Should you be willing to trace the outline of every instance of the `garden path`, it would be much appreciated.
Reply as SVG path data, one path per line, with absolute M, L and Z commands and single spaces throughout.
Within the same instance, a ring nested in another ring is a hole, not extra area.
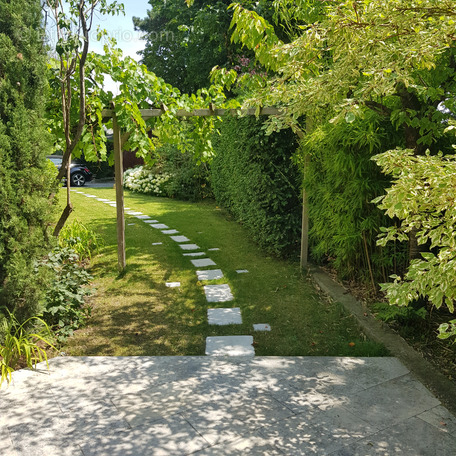
M 136 218 L 142 222 L 148 224 L 151 228 L 159 230 L 165 235 L 170 237 L 182 250 L 184 256 L 195 257 L 189 260 L 195 268 L 206 268 L 196 270 L 198 281 L 206 283 L 203 287 L 207 302 L 216 305 L 223 303 L 231 303 L 236 300 L 228 284 L 211 284 L 211 282 L 221 279 L 224 275 L 221 269 L 216 269 L 216 263 L 203 252 L 197 244 L 191 243 L 190 239 L 177 230 L 162 223 L 150 216 L 141 212 L 125 208 L 125 214 Z M 253 335 L 223 336 L 207 337 L 205 353 L 210 356 L 254 356 Z M 216 307 L 207 309 L 208 321 L 210 325 L 225 326 L 225 325 L 242 324 L 241 308 L 237 307 Z M 77 190 L 71 190 L 88 198 L 93 198 L 112 207 L 116 207 L 116 202 Z M 252 331 L 271 331 L 270 325 L 263 323 L 253 324 Z M 167 282 L 166 287 L 175 288 L 180 287 L 180 282 Z M 237 269 L 237 274 L 245 274 L 250 271 L 244 269 Z M 218 247 L 208 249 L 208 251 L 220 251 Z M 158 241 L 155 245 L 162 245 Z
M 50 360 L 48 370 L 43 362 L 33 371 L 24 369 L 13 373 L 13 383 L 0 391 L 0 456 L 174 456 L 194 454 L 199 456 L 268 455 L 394 456 L 399 455 L 454 456 L 456 445 L 456 419 L 396 358 L 308 357 L 256 357 L 250 341 L 208 340 L 206 352 L 212 356 L 135 357 L 58 357 Z M 214 307 L 208 314 L 209 322 L 215 324 L 235 324 L 242 321 L 242 309 L 225 306 L 236 301 L 228 286 L 206 288 L 206 296 Z M 131 216 L 168 235 L 176 236 L 175 243 L 181 247 L 191 243 L 171 228 L 163 228 L 158 221 L 128 209 Z M 223 271 L 212 264 L 209 269 L 196 269 L 197 277 L 211 287 L 211 280 L 223 280 Z M 197 248 L 181 249 L 191 262 L 196 253 L 215 263 Z M 232 355 L 236 352 L 250 356 L 214 356 L 222 354 Z M 98 199 L 102 203 L 112 205 L 113 201 Z M 179 287 L 179 282 L 170 282 L 168 286 Z M 268 324 L 259 329 L 270 330 Z

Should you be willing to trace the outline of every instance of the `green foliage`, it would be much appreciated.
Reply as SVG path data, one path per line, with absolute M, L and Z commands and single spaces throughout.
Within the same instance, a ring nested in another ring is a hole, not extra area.
M 221 135 L 213 139 L 217 154 L 211 165 L 212 175 L 212 186 L 217 203 L 226 208 L 242 223 L 248 228 L 254 240 L 266 250 L 278 255 L 298 254 L 301 226 L 300 175 L 291 159 L 296 150 L 297 145 L 291 132 L 284 132 L 267 136 L 262 128 L 263 122 L 252 118 L 237 119 L 228 118 L 223 121 L 220 129 Z
M 74 220 L 71 224 L 65 226 L 61 231 L 59 235 L 59 245 L 62 249 L 67 247 L 75 251 L 75 252 L 79 257 L 81 261 L 89 260 L 92 258 L 92 254 L 96 253 L 102 245 L 102 239 L 93 231 L 85 226 L 83 223 L 78 220 Z
M 39 303 L 44 291 L 42 276 L 32 274 L 34 262 L 49 249 L 48 227 L 52 219 L 52 202 L 49 197 L 55 190 L 52 172 L 45 155 L 51 150 L 43 119 L 43 111 L 47 86 L 46 79 L 45 51 L 42 41 L 42 20 L 39 0 L 13 2 L 0 0 L 0 205 L 0 306 L 6 306 L 20 322 L 40 313 Z
M 375 313 L 376 317 L 386 322 L 397 321 L 398 323 L 407 325 L 416 321 L 422 320 L 426 319 L 428 312 L 424 306 L 417 306 L 401 307 L 393 306 L 387 303 L 377 303 L 373 305 L 373 309 Z
M 456 319 L 440 325 L 439 330 L 438 338 L 443 339 L 447 339 L 451 337 L 455 337 L 456 339 Z
M 40 264 L 40 266 L 46 268 L 51 278 L 49 287 L 46 292 L 45 301 L 45 309 L 43 313 L 43 319 L 52 328 L 60 342 L 72 335 L 74 330 L 82 326 L 91 313 L 91 308 L 86 302 L 85 298 L 92 293 L 88 286 L 93 277 L 81 266 L 79 256 L 71 248 L 55 248 Z
M 53 335 L 47 324 L 39 317 L 30 317 L 21 324 L 15 316 L 7 310 L 7 315 L 2 318 L 0 330 L 0 366 L 1 370 L 0 385 L 6 380 L 9 384 L 12 378 L 12 373 L 17 367 L 19 362 L 23 361 L 29 369 L 35 367 L 38 362 L 47 361 L 47 354 L 45 350 L 41 345 L 43 344 L 53 348 Z
M 396 131 L 378 115 L 366 108 L 362 116 L 358 115 L 351 124 L 343 120 L 331 122 L 323 122 L 307 135 L 302 143 L 300 162 L 301 166 L 309 157 L 304 183 L 308 195 L 310 228 L 309 237 L 312 258 L 319 262 L 330 262 L 342 278 L 359 279 L 363 280 L 368 278 L 368 261 L 370 261 L 375 279 L 381 279 L 393 271 L 404 262 L 403 251 L 390 249 L 385 251 L 375 247 L 377 235 L 381 226 L 387 223 L 387 219 L 370 201 L 383 190 L 389 182 L 381 173 L 379 168 L 371 160 L 373 154 L 380 152 L 387 143 L 393 145 L 400 140 Z
M 182 153 L 175 147 L 165 145 L 159 149 L 160 158 L 157 166 L 166 174 L 170 174 L 171 178 L 164 185 L 165 192 L 168 197 L 184 200 L 197 201 L 213 196 L 210 184 L 210 165 L 206 163 L 197 164 L 194 158 L 189 154 Z
M 210 71 L 216 65 L 224 66 L 228 60 L 231 46 L 227 37 L 231 16 L 227 10 L 230 0 L 221 0 L 215 1 L 199 0 L 190 8 L 184 7 L 182 0 L 169 0 L 165 2 L 158 0 L 150 0 L 151 9 L 144 19 L 134 18 L 134 22 L 137 29 L 146 33 L 146 45 L 143 53 L 143 63 L 152 71 L 169 83 L 186 93 L 194 93 L 199 89 L 208 85 Z
M 415 156 L 411 150 L 394 149 L 374 157 L 375 161 L 381 166 L 384 173 L 392 175 L 394 184 L 386 190 L 386 194 L 374 200 L 388 216 L 400 220 L 400 225 L 383 229 L 378 244 L 383 245 L 390 241 L 405 241 L 412 232 L 416 237 L 418 245 L 422 246 L 421 258 L 412 260 L 408 269 L 403 277 L 395 275 L 393 283 L 381 284 L 391 305 L 406 306 L 419 298 L 424 298 L 437 308 L 446 306 L 450 312 L 454 312 L 456 299 L 456 240 L 454 227 L 456 223 L 456 208 L 454 204 L 456 197 L 456 156 L 431 155 L 428 151 L 425 156 Z

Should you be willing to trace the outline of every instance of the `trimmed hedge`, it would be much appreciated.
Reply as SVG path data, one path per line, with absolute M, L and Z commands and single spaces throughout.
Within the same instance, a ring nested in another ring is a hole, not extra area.
M 220 129 L 220 134 L 213 139 L 216 155 L 211 164 L 211 173 L 212 187 L 216 201 L 234 215 L 236 219 L 248 228 L 254 240 L 268 252 L 281 256 L 299 254 L 301 227 L 301 213 L 302 209 L 300 185 L 301 177 L 297 167 L 292 160 L 297 147 L 294 134 L 290 131 L 283 131 L 267 136 L 262 128 L 264 121 L 253 118 L 228 118 L 223 120 Z
M 40 312 L 40 304 L 46 287 L 39 272 L 33 273 L 35 264 L 50 248 L 48 226 L 52 220 L 52 208 L 49 196 L 55 189 L 55 167 L 45 158 L 51 149 L 43 118 L 46 92 L 46 50 L 40 38 L 42 34 L 41 2 L 37 0 L 28 1 L 18 0 L 14 2 L 0 0 L 0 207 L 0 308 L 5 306 L 21 323 Z

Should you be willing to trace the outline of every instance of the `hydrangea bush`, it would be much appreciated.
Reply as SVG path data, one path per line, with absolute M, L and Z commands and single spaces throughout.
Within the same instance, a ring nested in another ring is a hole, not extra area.
M 162 196 L 166 194 L 165 189 L 165 184 L 170 180 L 172 176 L 166 173 L 157 174 L 154 170 L 145 166 L 137 166 L 137 167 L 129 169 L 124 172 L 124 187 L 133 191 L 158 196 Z

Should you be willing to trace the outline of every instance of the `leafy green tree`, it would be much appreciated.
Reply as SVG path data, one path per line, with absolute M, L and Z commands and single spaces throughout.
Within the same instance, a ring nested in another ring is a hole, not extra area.
M 394 284 L 386 287 L 391 303 L 405 305 L 420 295 L 438 307 L 445 302 L 449 310 L 453 311 L 454 295 L 448 284 L 454 281 L 454 273 L 448 265 L 454 252 L 445 239 L 453 237 L 452 217 L 448 207 L 454 199 L 454 189 L 439 183 L 452 173 L 452 166 L 436 154 L 452 132 L 446 128 L 455 110 L 456 74 L 455 42 L 456 4 L 449 0 L 364 0 L 366 1 L 322 2 L 319 11 L 315 1 L 303 1 L 293 7 L 289 1 L 278 2 L 279 13 L 293 19 L 302 18 L 300 33 L 295 34 L 290 43 L 284 43 L 274 33 L 273 27 L 262 18 L 238 5 L 234 6 L 234 39 L 253 49 L 259 62 L 275 71 L 276 76 L 272 78 L 251 97 L 250 104 L 276 105 L 285 106 L 285 115 L 272 121 L 269 129 L 291 127 L 299 132 L 303 115 L 315 125 L 331 116 L 331 121 L 353 123 L 357 118 L 365 115 L 365 108 L 373 110 L 402 133 L 398 151 L 377 157 L 384 170 L 395 178 L 394 185 L 382 201 L 382 209 L 402 220 L 400 235 L 392 229 L 386 239 L 409 239 L 411 264 L 408 272 L 403 279 L 396 278 Z M 423 261 L 419 257 L 419 244 L 430 243 L 435 252 L 422 253 Z M 320 14 L 319 21 L 306 20 L 306 11 Z M 430 197 L 429 204 L 421 198 L 423 192 Z M 455 326 L 447 325 L 446 330 L 453 331 Z M 427 192 L 426 185 L 431 185 L 432 191 Z M 442 200 L 446 208 L 441 212 Z M 443 148 L 445 154 L 453 151 Z
M 228 67 L 237 66 L 243 53 L 248 53 L 248 57 L 252 56 L 250 51 L 242 50 L 230 40 L 231 34 L 230 28 L 233 12 L 228 7 L 232 2 L 228 0 L 211 1 L 207 0 L 196 0 L 187 8 L 183 0 L 149 0 L 151 8 L 145 18 L 133 18 L 136 29 L 145 33 L 146 45 L 142 55 L 142 62 L 152 71 L 167 82 L 185 93 L 193 93 L 200 89 L 209 85 L 209 76 L 213 66 Z M 268 18 L 273 18 L 272 0 L 263 0 L 256 2 L 249 0 L 243 0 L 242 4 L 253 9 Z
M 212 1 L 198 0 L 189 9 L 182 0 L 149 0 L 151 7 L 144 19 L 134 18 L 135 27 L 139 30 L 146 33 L 146 45 L 143 54 L 143 63 L 152 71 L 167 82 L 186 93 L 192 93 L 199 89 L 208 85 L 210 71 L 216 65 L 224 66 L 229 60 L 232 46 L 229 39 L 229 26 L 232 15 L 226 10 L 231 2 L 227 0 Z
M 374 157 L 376 161 L 382 168 L 383 172 L 393 176 L 393 184 L 383 196 L 378 197 L 376 201 L 389 217 L 398 219 L 400 224 L 384 229 L 378 244 L 385 245 L 390 241 L 402 241 L 407 239 L 410 232 L 415 229 L 418 245 L 426 245 L 426 251 L 421 252 L 421 258 L 413 259 L 404 276 L 393 275 L 394 282 L 381 284 L 391 305 L 406 306 L 411 302 L 424 298 L 437 308 L 446 307 L 452 314 L 455 310 L 456 296 L 456 237 L 455 233 L 456 215 L 456 157 L 448 155 L 444 157 L 440 154 L 433 156 L 428 152 L 423 156 L 416 156 L 413 150 L 392 150 Z M 440 338 L 456 337 L 456 319 L 448 324 L 440 325 Z
M 34 264 L 49 248 L 48 228 L 52 215 L 52 203 L 48 198 L 53 189 L 55 167 L 45 159 L 50 150 L 50 143 L 45 127 L 43 110 L 47 88 L 46 76 L 46 59 L 43 38 L 41 6 L 38 0 L 12 2 L 8 0 L 0 0 L 0 216 L 0 306 L 6 306 L 22 322 L 39 312 L 39 302 L 44 290 L 40 275 L 34 272 Z

